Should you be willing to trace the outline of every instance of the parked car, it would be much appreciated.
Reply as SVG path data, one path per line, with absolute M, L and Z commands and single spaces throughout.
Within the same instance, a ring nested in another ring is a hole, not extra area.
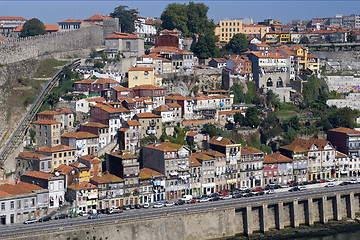
M 161 208 L 165 205 L 162 203 L 157 203 L 152 207 L 155 208 Z
M 180 199 L 174 204 L 178 205 L 182 205 L 185 204 L 185 201 L 181 199 Z
M 217 196 L 213 197 L 209 200 L 212 201 L 217 201 L 221 199 Z
M 308 183 L 310 184 L 314 184 L 318 183 L 317 180 L 313 180 Z
M 220 192 L 219 195 L 220 196 L 224 196 L 229 195 L 229 192 L 225 190 L 224 190 Z
M 275 194 L 275 192 L 272 188 L 271 190 L 265 191 L 265 194 Z
M 54 217 L 55 220 L 61 219 L 65 219 L 69 217 L 67 214 L 60 214 Z
M 131 209 L 129 205 L 125 205 L 127 206 L 124 206 L 124 210 L 128 211 L 129 210 Z
M 290 192 L 300 191 L 299 187 L 294 187 L 288 190 Z
M 287 184 L 283 185 L 282 184 L 281 188 L 288 188 L 290 186 Z
M 211 199 L 207 197 L 203 197 L 200 199 L 199 200 L 200 203 L 205 202 L 211 201 L 209 200 Z
M 168 201 L 165 203 L 165 207 L 170 207 L 175 205 L 175 203 L 171 201 Z
M 91 215 L 87 218 L 89 219 L 96 219 L 100 218 L 100 214 L 96 213 L 98 214 Z
M 197 202 L 196 199 L 192 199 L 186 203 L 190 204 L 193 204 Z
M 51 221 L 49 220 L 51 220 L 51 216 L 46 216 L 41 218 L 40 217 L 39 222 Z
M 233 195 L 233 198 L 241 198 L 242 196 L 242 194 L 240 193 L 236 193 L 238 194 Z
M 130 209 L 135 209 L 135 205 L 130 205 Z
M 140 204 L 136 204 L 135 207 L 135 209 L 141 209 L 141 205 Z
M 193 198 L 192 195 L 184 195 L 184 197 L 183 195 L 181 199 L 186 202 L 187 201 L 193 200 L 191 199 Z
M 87 213 L 84 211 L 80 211 L 78 214 L 81 216 L 87 216 Z
M 24 224 L 30 224 L 38 222 L 38 220 L 34 218 L 31 218 L 29 219 L 25 221 L 24 220 Z
M 247 186 L 242 187 L 240 189 L 241 191 L 245 191 L 249 189 Z
M 143 208 L 149 208 L 150 206 L 150 204 L 146 202 L 145 204 L 144 202 Z
M 350 184 L 349 182 L 345 181 L 339 184 L 340 186 L 344 186 Z
M 251 192 L 247 193 L 244 193 L 243 196 L 246 197 L 250 197 L 255 196 L 255 193 Z
M 255 188 L 254 191 L 254 192 L 258 192 L 263 191 L 263 188 L 259 186 Z
M 306 186 L 299 186 L 298 189 L 299 187 L 299 191 L 307 190 Z
M 352 179 L 348 182 L 351 184 L 357 184 L 359 182 L 355 179 Z
M 325 183 L 327 181 L 325 179 L 321 179 L 317 181 L 320 183 Z
M 333 183 L 328 183 L 328 184 L 324 186 L 326 187 L 335 187 L 335 184 Z
M 210 198 L 217 197 L 220 195 L 218 193 L 213 193 L 209 196 L 212 197 Z
M 107 210 L 107 214 L 112 214 L 121 213 L 122 211 L 122 209 L 116 208 L 111 208 Z

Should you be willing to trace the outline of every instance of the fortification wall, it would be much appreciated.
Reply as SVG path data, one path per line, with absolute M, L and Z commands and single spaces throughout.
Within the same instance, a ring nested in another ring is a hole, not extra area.
M 40 57 L 45 55 L 49 55 L 63 52 L 67 52 L 77 50 L 99 46 L 104 44 L 104 35 L 103 28 L 100 26 L 91 25 L 91 26 L 72 31 L 55 33 L 48 34 L 40 36 L 18 39 L 2 42 L 0 42 L 0 64 L 7 64 Z

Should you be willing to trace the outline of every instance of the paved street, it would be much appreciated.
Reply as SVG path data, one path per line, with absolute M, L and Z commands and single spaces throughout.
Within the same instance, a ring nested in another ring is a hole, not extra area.
M 140 209 L 136 209 L 125 211 L 123 213 L 111 215 L 101 214 L 101 219 L 87 219 L 87 217 L 81 217 L 58 220 L 52 220 L 48 222 L 38 223 L 27 225 L 21 224 L 17 224 L 2 226 L 0 236 L 5 236 L 11 234 L 45 230 L 63 228 L 74 226 L 87 226 L 90 224 L 96 224 L 115 221 L 132 220 L 140 219 L 146 217 L 152 217 L 182 212 L 189 212 L 201 210 L 205 210 L 211 208 L 217 208 L 238 205 L 240 206 L 250 204 L 258 205 L 262 202 L 275 202 L 284 201 L 295 197 L 300 198 L 305 198 L 310 196 L 314 197 L 321 194 L 328 193 L 334 193 L 342 191 L 347 191 L 353 189 L 360 189 L 360 184 L 341 186 L 337 186 L 329 188 L 323 187 L 324 184 L 319 184 L 315 185 L 308 185 L 308 189 L 303 191 L 291 192 L 286 191 L 290 188 L 282 189 L 275 194 L 249 197 L 245 199 L 245 197 L 238 199 L 221 200 L 214 202 L 199 203 L 193 204 L 188 204 L 177 206 L 158 208 Z

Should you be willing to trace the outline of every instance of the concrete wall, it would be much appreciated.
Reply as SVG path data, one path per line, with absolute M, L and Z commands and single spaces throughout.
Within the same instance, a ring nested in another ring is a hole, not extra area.
M 104 45 L 104 38 L 103 27 L 93 25 L 88 27 L 78 29 L 78 30 L 59 33 L 53 33 L 40 36 L 24 38 L 25 39 L 16 39 L 4 42 L 0 42 L 0 64 L 6 64 L 39 57 L 42 56 L 61 52 L 65 52 Z
M 360 212 L 360 189 L 354 192 L 346 191 L 339 193 L 330 193 L 326 195 L 315 195 L 311 198 L 301 197 L 296 197 L 279 202 L 276 200 L 268 200 L 259 201 L 252 205 L 241 203 L 228 207 L 211 208 L 201 211 L 191 212 L 193 211 L 164 215 L 160 211 L 158 216 L 149 218 L 144 217 L 134 220 L 121 220 L 108 223 L 91 223 L 91 221 L 86 226 L 68 227 L 63 232 L 61 229 L 15 235 L 3 239 L 16 239 L 39 240 L 46 238 L 51 239 L 72 239 L 76 237 L 80 240 L 85 239 L 92 239 L 93 237 L 111 240 L 114 239 L 137 239 L 141 240 L 164 239 L 203 239 L 216 238 L 233 235 L 239 233 L 251 234 L 255 231 L 267 232 L 270 229 L 282 229 L 285 227 L 297 227 L 301 224 L 312 225 L 316 222 L 326 223 L 330 219 L 341 220 L 345 218 L 355 219 L 355 212 Z

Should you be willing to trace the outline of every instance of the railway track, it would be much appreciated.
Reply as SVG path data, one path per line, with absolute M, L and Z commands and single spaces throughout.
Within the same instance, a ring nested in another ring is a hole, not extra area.
M 2 149 L 0 153 L 0 168 L 3 169 L 6 162 L 8 158 L 18 147 L 24 139 L 28 130 L 29 126 L 39 109 L 42 105 L 52 90 L 58 83 L 63 76 L 63 68 L 56 73 L 43 89 L 34 102 L 31 107 L 21 121 L 17 128 L 12 134 Z M 64 65 L 71 69 L 75 69 L 76 67 L 80 65 L 80 59 L 76 59 L 66 65 Z

